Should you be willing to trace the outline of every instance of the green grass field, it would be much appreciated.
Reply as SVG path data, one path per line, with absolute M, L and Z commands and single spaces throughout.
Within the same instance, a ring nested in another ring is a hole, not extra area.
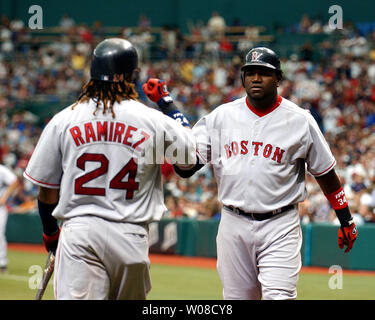
M 222 299 L 222 287 L 218 276 L 216 270 L 196 267 L 187 267 L 152 264 L 151 271 L 152 283 L 153 287 L 148 297 L 151 300 L 218 300 Z M 355 275 L 345 275 L 345 271 L 343 278 L 343 288 L 334 290 L 330 289 L 328 283 L 333 274 L 326 274 L 307 274 L 301 273 L 298 288 L 298 299 L 307 300 L 342 300 L 346 299 L 355 300 L 375 300 L 375 276 Z M 8 274 L 0 274 L 0 300 L 32 300 L 35 296 L 36 290 L 29 287 L 35 285 L 34 278 L 36 274 L 37 266 L 44 267 L 46 256 L 45 254 L 19 252 L 10 250 L 8 253 L 9 262 L 9 266 Z M 45 293 L 44 299 L 53 299 L 53 278 L 50 283 Z

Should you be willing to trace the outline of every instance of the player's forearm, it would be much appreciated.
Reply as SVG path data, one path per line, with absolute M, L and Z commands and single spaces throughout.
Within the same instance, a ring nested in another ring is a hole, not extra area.
M 19 185 L 19 181 L 17 180 L 15 180 L 7 189 L 2 197 L 3 202 L 4 202 L 5 204 L 8 199 L 16 189 Z
M 49 204 L 57 204 L 59 200 L 59 189 L 54 189 L 42 187 L 40 187 L 39 190 L 38 196 L 38 200 L 44 203 Z
M 186 117 L 184 115 L 174 104 L 172 100 L 166 100 L 162 97 L 157 103 L 161 111 L 166 115 L 180 123 L 183 126 L 190 128 L 190 124 Z
M 38 205 L 39 213 L 41 220 L 43 228 L 43 233 L 49 236 L 57 233 L 59 229 L 57 221 L 52 215 L 52 213 L 56 207 L 58 203 L 59 197 L 59 190 L 40 187 L 38 197 Z
M 191 167 L 189 167 L 178 165 L 173 165 L 175 171 L 180 177 L 184 178 L 188 178 L 192 176 L 196 172 L 200 170 L 204 165 L 204 164 L 199 163 L 199 159 L 197 156 L 197 161 L 195 165 Z
M 316 178 L 317 182 L 327 198 L 335 212 L 342 226 L 343 225 L 347 225 L 352 218 L 345 195 L 344 191 L 341 185 L 341 183 L 334 169 L 324 175 Z
M 326 174 L 322 176 L 318 177 L 315 178 L 324 194 L 329 194 L 337 190 L 341 187 L 341 183 L 334 169 L 332 169 Z
M 189 122 L 181 111 L 174 105 L 173 100 L 168 92 L 166 84 L 164 80 L 159 79 L 155 78 L 152 78 L 142 85 L 143 90 L 150 100 L 156 103 L 159 107 L 162 112 L 166 115 L 180 123 L 181 125 L 186 127 L 190 127 Z

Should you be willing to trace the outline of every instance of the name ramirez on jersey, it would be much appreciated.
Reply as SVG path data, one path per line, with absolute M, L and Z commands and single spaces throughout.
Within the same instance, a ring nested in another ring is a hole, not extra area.
M 174 120 L 164 115 L 159 111 L 148 107 L 134 100 L 126 100 L 114 104 L 115 117 L 109 112 L 103 114 L 102 108 L 96 111 L 96 104 L 92 99 L 89 103 L 78 104 L 74 109 L 67 107 L 54 116 L 43 131 L 33 154 L 24 173 L 24 177 L 39 186 L 50 188 L 61 189 L 59 202 L 53 213 L 54 218 L 65 220 L 77 216 L 90 214 L 114 221 L 125 221 L 141 223 L 159 220 L 167 210 L 163 201 L 162 179 L 160 165 L 166 156 L 172 163 L 185 164 L 194 164 L 196 160 L 196 149 L 195 140 L 191 130 L 183 127 Z
M 133 126 L 121 122 L 107 121 L 90 121 L 79 125 L 75 125 L 68 129 L 75 144 L 75 146 L 79 147 L 86 144 L 98 142 L 111 142 L 126 145 L 141 152 L 141 145 L 150 138 L 150 134 Z M 137 138 L 133 136 L 136 131 L 138 133 L 142 136 Z

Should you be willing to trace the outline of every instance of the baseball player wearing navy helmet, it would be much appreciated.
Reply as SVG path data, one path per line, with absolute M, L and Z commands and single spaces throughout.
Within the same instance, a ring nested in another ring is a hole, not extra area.
M 102 41 L 94 50 L 91 67 L 91 79 L 85 86 L 76 103 L 56 114 L 44 129 L 23 176 L 39 186 L 38 204 L 43 227 L 43 238 L 46 249 L 56 254 L 54 289 L 55 299 L 144 299 L 151 288 L 149 271 L 148 244 L 148 226 L 150 222 L 159 220 L 167 210 L 163 201 L 161 173 L 160 165 L 166 156 L 173 163 L 182 165 L 196 162 L 195 140 L 191 130 L 183 127 L 180 123 L 137 101 L 137 93 L 132 82 L 138 63 L 137 52 L 131 43 L 124 39 L 113 38 Z M 61 230 L 57 222 L 62 221 Z
M 218 187 L 218 197 L 222 205 L 222 213 L 217 238 L 217 269 L 223 285 L 224 299 L 295 299 L 297 295 L 297 284 L 301 263 L 300 251 L 302 243 L 302 238 L 297 204 L 306 198 L 305 177 L 306 170 L 314 176 L 336 213 L 341 225 L 338 231 L 338 244 L 340 249 L 346 247 L 346 252 L 350 251 L 357 237 L 357 230 L 349 210 L 345 195 L 334 169 L 336 162 L 325 139 L 312 115 L 292 102 L 280 96 L 277 89 L 282 79 L 280 61 L 275 52 L 268 48 L 258 47 L 249 52 L 241 69 L 241 80 L 247 95 L 236 100 L 219 106 L 196 123 L 193 129 L 197 145 L 197 164 L 188 170 L 175 166 L 176 172 L 183 177 L 189 177 L 208 163 L 212 164 Z

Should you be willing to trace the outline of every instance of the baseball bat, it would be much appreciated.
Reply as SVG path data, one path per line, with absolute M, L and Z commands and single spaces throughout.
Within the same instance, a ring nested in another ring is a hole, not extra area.
M 43 277 L 35 297 L 35 300 L 41 300 L 43 296 L 49 281 L 54 271 L 54 269 L 55 257 L 51 250 L 48 254 L 43 274 Z

